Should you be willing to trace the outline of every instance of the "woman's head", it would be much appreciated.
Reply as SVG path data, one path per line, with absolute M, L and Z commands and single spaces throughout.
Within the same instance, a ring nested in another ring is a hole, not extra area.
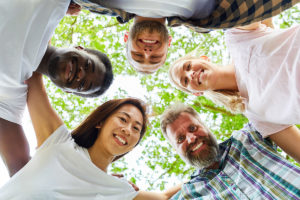
M 125 99 L 119 99 L 111 100 L 106 102 L 100 106 L 94 111 L 72 132 L 72 136 L 77 144 L 83 147 L 88 148 L 92 147 L 99 136 L 99 134 L 111 134 L 111 138 L 115 140 L 121 145 L 124 143 L 124 146 L 135 146 L 138 144 L 145 133 L 146 129 L 147 123 L 146 107 L 142 101 L 137 99 L 131 98 L 127 98 Z M 122 155 L 116 156 L 114 160 L 116 160 L 128 152 L 124 152 Z M 102 133 L 105 131 L 109 131 L 111 133 Z M 128 133 L 131 137 L 126 137 Z
M 200 93 L 210 99 L 215 103 L 223 106 L 233 113 L 241 113 L 245 111 L 245 106 L 243 102 L 243 98 L 239 95 L 237 91 L 226 90 L 222 89 L 222 85 L 218 80 L 220 77 L 220 68 L 222 67 L 210 62 L 209 58 L 205 56 L 197 54 L 198 48 L 190 53 L 185 56 L 181 57 L 172 64 L 169 70 L 169 77 L 171 81 L 178 89 L 187 93 L 198 94 Z
M 169 70 L 169 76 L 171 81 L 181 90 L 185 92 L 192 93 L 196 93 L 202 91 L 210 90 L 214 90 L 215 84 L 217 81 L 217 77 L 218 67 L 214 64 L 209 61 L 208 57 L 204 56 L 197 57 L 189 54 L 174 62 L 171 66 Z

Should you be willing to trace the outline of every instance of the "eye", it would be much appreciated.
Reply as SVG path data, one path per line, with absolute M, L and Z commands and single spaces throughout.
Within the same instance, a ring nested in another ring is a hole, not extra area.
M 81 81 L 78 87 L 78 89 L 80 92 L 83 88 L 85 83 L 85 80 Z
M 87 60 L 86 65 L 85 63 L 84 69 L 87 71 L 89 67 L 90 61 L 91 60 Z
M 143 55 L 141 54 L 136 54 L 138 53 L 134 54 L 138 57 L 143 57 Z
M 186 68 L 186 71 L 189 71 L 191 69 L 191 65 L 190 62 L 189 62 Z
M 188 78 L 186 76 L 184 79 L 184 86 L 187 86 L 188 84 Z
M 190 125 L 188 129 L 190 132 L 193 132 L 197 130 L 197 126 L 193 125 Z
M 133 128 L 138 132 L 140 132 L 140 131 L 139 127 L 134 126 Z
M 123 117 L 119 117 L 119 118 L 121 121 L 126 123 L 128 121 Z
M 177 139 L 177 143 L 180 144 L 185 140 L 185 136 L 184 135 L 180 135 Z

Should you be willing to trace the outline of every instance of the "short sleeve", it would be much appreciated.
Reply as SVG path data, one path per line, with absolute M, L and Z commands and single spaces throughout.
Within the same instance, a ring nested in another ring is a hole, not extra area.
M 293 125 L 276 124 L 270 122 L 260 121 L 248 116 L 249 122 L 250 120 L 252 124 L 255 128 L 261 134 L 263 138 L 265 138 L 273 134 L 283 130 Z
M 70 132 L 64 124 L 63 124 L 52 133 L 44 142 L 37 150 L 43 149 L 53 145 L 62 143 L 73 140 L 72 139 L 71 134 Z
M 23 85 L 19 84 L 18 86 L 12 85 L 8 86 L 1 83 L 0 84 L 0 117 L 6 120 L 14 123 L 21 124 L 23 115 L 25 109 L 27 96 L 27 85 L 23 84 Z

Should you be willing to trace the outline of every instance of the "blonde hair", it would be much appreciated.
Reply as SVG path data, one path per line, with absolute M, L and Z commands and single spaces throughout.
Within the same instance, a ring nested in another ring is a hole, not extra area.
M 207 91 L 203 91 L 204 96 L 208 98 L 214 102 L 215 104 L 224 106 L 225 108 L 234 114 L 239 114 L 244 112 L 245 110 L 244 98 L 240 96 L 239 92 L 227 90 L 217 90 L 215 91 L 209 90 Z M 184 56 L 178 59 L 173 63 L 171 65 L 169 69 L 169 77 L 172 83 L 179 89 L 187 93 L 191 93 L 190 91 L 183 87 L 179 84 L 176 83 L 175 78 L 173 75 L 172 71 L 176 65 L 185 60 L 198 60 L 203 54 L 201 56 L 201 49 L 196 48 L 196 49 Z

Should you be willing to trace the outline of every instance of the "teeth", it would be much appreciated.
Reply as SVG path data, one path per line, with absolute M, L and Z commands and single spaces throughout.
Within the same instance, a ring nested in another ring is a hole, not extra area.
M 146 43 L 151 43 L 152 44 L 156 43 L 156 40 L 141 40 Z
M 116 135 L 115 137 L 123 144 L 125 145 L 126 143 L 126 141 L 125 141 L 120 137 Z
M 199 149 L 203 144 L 203 142 L 202 142 L 200 143 L 196 146 L 196 147 L 191 150 L 194 151 L 195 151 Z
M 73 66 L 72 65 L 69 73 L 68 78 L 69 79 L 70 79 L 72 74 L 72 70 Z

